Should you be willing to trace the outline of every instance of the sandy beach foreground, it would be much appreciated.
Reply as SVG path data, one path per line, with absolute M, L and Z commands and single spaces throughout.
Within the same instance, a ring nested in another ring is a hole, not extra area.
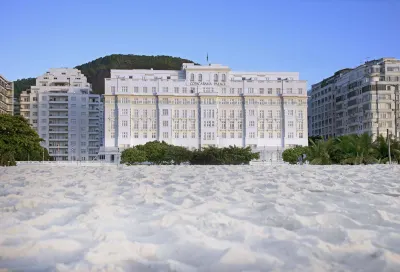
M 366 166 L 279 166 L 169 166 L 107 167 L 61 167 L 27 166 L 0 168 L 0 268 L 25 271 L 372 271 L 400 271 L 400 167 L 384 165 Z

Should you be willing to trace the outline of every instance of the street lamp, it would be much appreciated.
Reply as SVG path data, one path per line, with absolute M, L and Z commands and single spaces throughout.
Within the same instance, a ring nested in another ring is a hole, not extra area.
M 394 125 L 395 139 L 397 139 L 398 135 L 397 131 L 397 127 L 398 123 L 397 124 L 398 118 L 398 101 L 399 89 L 400 85 L 399 84 L 393 85 L 390 84 L 386 86 L 389 86 L 394 87 L 394 101 L 395 105 L 394 112 Z

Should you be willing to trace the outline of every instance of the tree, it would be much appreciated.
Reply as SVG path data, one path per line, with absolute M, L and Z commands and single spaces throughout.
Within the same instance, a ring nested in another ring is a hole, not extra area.
M 192 152 L 186 148 L 185 147 L 169 145 L 167 148 L 165 155 L 165 163 L 170 164 L 181 165 L 179 164 L 184 163 L 189 162 L 192 157 Z
M 0 165 L 6 166 L 7 165 L 15 165 L 17 161 L 30 160 L 42 161 L 44 156 L 45 161 L 50 159 L 50 157 L 47 150 L 39 145 L 43 141 L 36 132 L 36 131 L 32 129 L 27 120 L 21 116 L 13 116 L 5 114 L 0 114 Z
M 124 150 L 121 154 L 121 163 L 123 163 L 129 165 L 133 165 L 141 163 L 148 161 L 147 160 L 146 152 L 145 152 L 134 147 Z
M 314 142 L 312 139 L 310 140 L 311 144 L 308 149 L 307 157 L 310 164 L 323 165 L 328 165 L 332 164 L 332 160 L 330 156 L 330 152 L 333 144 L 332 138 L 326 141 L 320 140 Z
M 298 158 L 304 154 L 307 154 L 308 150 L 308 147 L 299 146 L 295 146 L 297 147 L 287 149 L 283 151 L 282 156 L 283 161 L 287 162 L 291 164 L 295 164 L 298 162 Z

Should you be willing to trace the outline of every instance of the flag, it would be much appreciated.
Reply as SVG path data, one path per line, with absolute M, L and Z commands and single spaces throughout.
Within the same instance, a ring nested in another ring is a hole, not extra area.
M 208 57 L 208 52 L 207 55 L 207 63 L 208 61 L 209 58 Z

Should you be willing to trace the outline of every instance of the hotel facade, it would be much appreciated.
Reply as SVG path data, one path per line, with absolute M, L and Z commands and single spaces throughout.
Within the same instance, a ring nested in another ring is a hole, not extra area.
M 52 157 L 58 161 L 77 160 L 84 161 L 96 159 L 99 149 L 102 144 L 103 126 L 103 105 L 100 99 L 100 95 L 92 94 L 91 86 L 87 81 L 86 77 L 77 69 L 65 68 L 55 68 L 50 70 L 36 79 L 36 85 L 32 86 L 30 90 L 23 91 L 20 96 L 20 114 L 26 118 L 44 141 L 40 144 L 47 149 Z
M 185 63 L 180 70 L 111 70 L 111 77 L 105 79 L 105 108 L 104 113 L 105 145 L 99 154 L 101 160 L 118 161 L 120 152 L 124 149 L 151 141 L 164 141 L 170 144 L 195 149 L 209 146 L 226 147 L 233 145 L 244 147 L 249 146 L 255 150 L 278 150 L 297 145 L 307 145 L 307 102 L 306 81 L 300 80 L 299 73 L 287 72 L 234 72 L 227 66 L 212 64 L 205 66 Z
M 1 75 L 0 76 L 0 114 L 8 114 L 13 115 L 13 110 L 14 112 L 13 105 L 13 101 L 14 89 L 13 82 L 10 82 L 7 80 Z

